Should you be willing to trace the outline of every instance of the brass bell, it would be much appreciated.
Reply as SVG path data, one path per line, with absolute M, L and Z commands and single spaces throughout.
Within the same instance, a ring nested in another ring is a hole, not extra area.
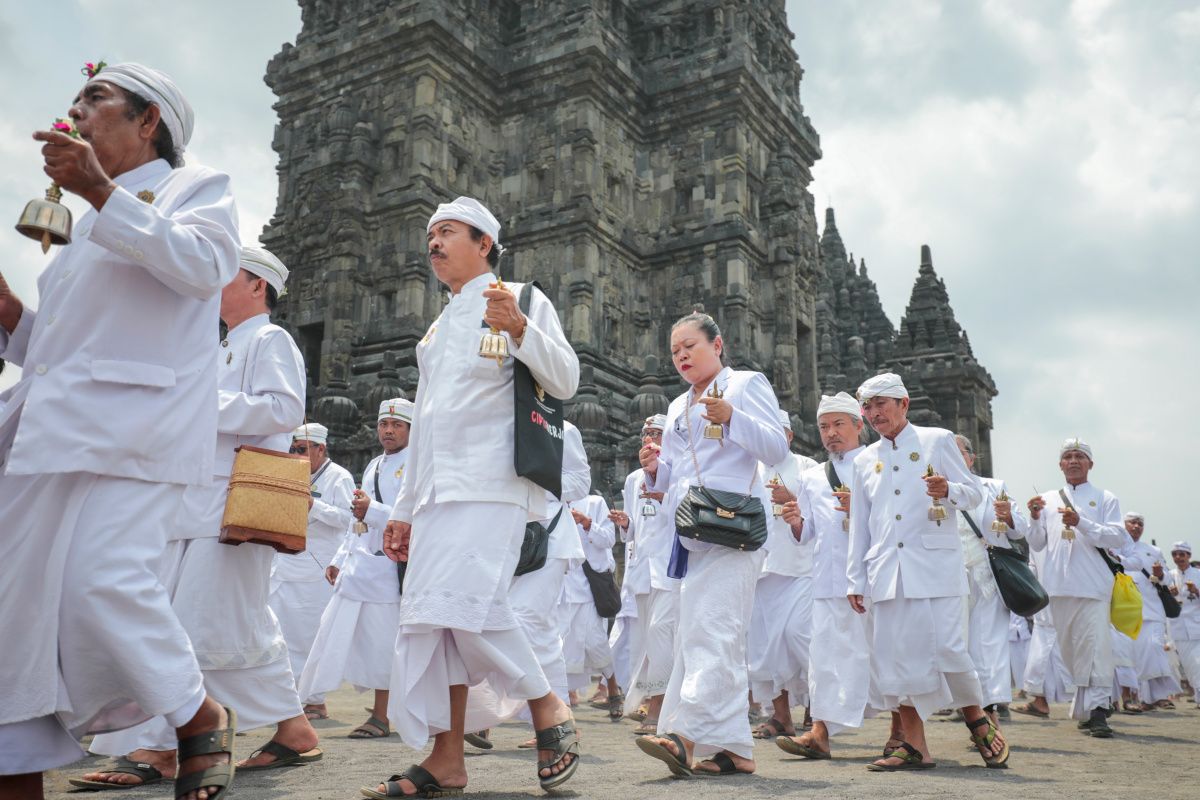
M 69 244 L 71 240 L 72 218 L 70 210 L 61 203 L 62 191 L 56 183 L 52 183 L 46 193 L 44 199 L 35 199 L 27 203 L 16 226 L 17 231 L 30 238 L 41 241 L 43 254 L 48 251 L 51 244 L 62 245 Z
M 998 519 L 994 519 L 990 527 L 992 532 L 1000 534 L 1006 534 L 1010 527 L 1002 520 Z M 1001 502 L 1008 502 L 1010 499 L 1005 491 L 1002 491 L 997 500 Z
M 713 440 L 723 440 L 723 425 L 713 422 L 705 425 L 703 432 L 703 438 Z M 712 398 L 719 399 L 723 398 L 724 392 L 720 390 L 714 380 L 707 396 Z
M 484 358 L 495 359 L 498 364 L 502 364 L 504 360 L 509 354 L 507 341 L 503 335 L 495 328 L 491 328 L 489 333 L 483 335 L 479 348 L 479 356 Z

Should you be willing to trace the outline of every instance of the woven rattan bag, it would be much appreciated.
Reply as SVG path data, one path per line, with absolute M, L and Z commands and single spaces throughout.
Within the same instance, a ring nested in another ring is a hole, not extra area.
M 279 552 L 298 553 L 305 550 L 310 496 L 310 461 L 304 456 L 244 445 L 237 448 L 221 527 L 220 542 L 235 545 L 247 542 L 272 546 Z

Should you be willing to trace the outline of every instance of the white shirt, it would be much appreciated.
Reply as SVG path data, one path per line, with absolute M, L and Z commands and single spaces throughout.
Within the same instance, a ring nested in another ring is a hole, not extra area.
M 576 524 L 570 519 L 585 554 L 588 565 L 595 571 L 603 572 L 615 570 L 615 561 L 612 550 L 616 537 L 614 524 L 608 518 L 608 505 L 601 496 L 594 494 L 568 504 L 567 516 L 572 508 L 590 518 L 591 525 L 586 531 L 582 524 Z M 581 563 L 569 569 L 563 584 L 563 601 L 570 603 L 590 602 L 593 598 Z
M 838 504 L 828 480 L 825 464 L 818 464 L 803 472 L 798 501 L 799 510 L 804 520 L 801 533 L 801 542 L 813 545 L 813 599 L 845 598 L 848 593 L 846 570 L 849 534 L 843 527 L 843 521 L 847 519 L 847 513 L 835 510 Z M 855 459 L 864 448 L 860 446 L 838 457 L 830 455 L 839 484 L 847 487 L 851 486 Z
M 772 512 L 772 504 L 765 507 L 769 527 L 767 553 L 763 566 L 763 575 L 774 574 L 792 577 L 811 577 L 813 570 L 813 541 L 797 541 L 790 527 L 781 516 L 775 517 Z M 801 474 L 817 464 L 812 458 L 790 452 L 778 465 L 760 465 L 760 476 L 765 485 L 777 477 L 794 496 L 801 492 Z
M 371 499 L 363 520 L 368 530 L 363 534 L 354 533 L 353 513 L 350 526 L 343 535 L 341 545 L 330 563 L 340 570 L 334 590 L 348 599 L 366 602 L 399 602 L 400 596 L 397 565 L 383 554 L 383 534 L 392 507 L 401 485 L 407 459 L 407 448 L 394 453 L 377 455 L 365 468 L 360 489 Z
M 541 291 L 533 291 L 525 332 L 519 347 L 505 332 L 510 354 L 502 364 L 478 356 L 481 337 L 488 330 L 481 326 L 486 303 L 483 293 L 496 279 L 490 272 L 470 280 L 449 302 L 415 349 L 420 372 L 410 442 L 409 466 L 391 518 L 411 523 L 415 511 L 430 502 L 479 501 L 513 503 L 527 509 L 530 520 L 547 519 L 546 491 L 514 472 L 514 410 L 513 359 L 522 361 L 549 395 L 564 399 L 574 396 L 579 380 L 579 361 L 563 333 L 557 312 Z M 514 282 L 506 286 L 518 296 L 523 285 Z
M 0 469 L 9 475 L 84 472 L 149 481 L 206 485 L 212 480 L 217 413 L 216 370 L 211 346 L 218 327 L 220 290 L 238 274 L 237 215 L 227 175 L 197 165 L 175 169 L 158 159 L 115 177 L 116 188 L 99 212 L 90 209 L 74 226 L 72 244 L 60 248 L 38 280 L 40 308 L 26 307 L 11 336 L 0 327 L 0 357 L 23 368 L 21 381 L 5 393 L 0 432 L 15 419 L 16 436 Z M 135 194 L 152 191 L 154 203 L 146 203 Z
M 1180 617 L 1169 621 L 1172 638 L 1176 640 L 1200 640 L 1200 596 L 1193 597 L 1189 595 L 1186 585 L 1189 581 L 1200 589 L 1200 570 L 1190 565 L 1182 574 L 1176 567 L 1168 573 L 1168 586 L 1174 586 L 1177 590 L 1175 597 L 1182 607 Z
M 770 502 L 758 469 L 760 462 L 775 463 L 781 462 L 790 450 L 777 416 L 778 403 L 771 385 L 761 373 L 735 370 L 725 366 L 713 380 L 733 409 L 730 421 L 722 426 L 724 439 L 704 439 L 703 430 L 708 423 L 703 417 L 705 405 L 697 403 L 690 405 L 694 387 L 676 398 L 670 403 L 656 475 L 647 484 L 652 491 L 665 491 L 663 510 L 673 533 L 675 512 L 692 484 L 701 484 L 708 488 L 750 494 L 758 497 L 766 513 L 770 514 Z M 705 550 L 719 546 L 691 539 L 677 541 L 688 550 Z M 689 442 L 689 417 L 692 444 L 701 474 L 697 476 Z
M 1108 601 L 1112 596 L 1113 575 L 1096 548 L 1119 549 L 1131 541 L 1124 527 L 1119 502 L 1113 494 L 1086 482 L 1076 487 L 1065 486 L 1063 490 L 1080 516 L 1074 539 L 1063 539 L 1064 523 L 1059 510 L 1066 507 L 1057 491 L 1047 492 L 1042 495 L 1045 505 L 1038 519 L 1031 521 L 1027 537 L 1032 551 L 1045 551 L 1038 574 L 1039 579 L 1049 596 L 1086 598 Z
M 324 572 L 335 556 L 344 534 L 353 517 L 351 507 L 355 485 L 351 473 L 328 459 L 311 477 L 313 505 L 309 512 L 305 552 L 293 554 L 275 553 L 271 579 L 278 581 L 298 581 L 305 582 L 325 580 Z
M 904 598 L 929 598 L 967 595 L 967 583 L 955 511 L 959 508 L 975 508 L 983 501 L 983 489 L 977 477 L 967 469 L 952 433 L 944 429 L 920 427 L 908 422 L 893 441 L 883 438 L 867 447 L 856 457 L 851 492 L 851 526 L 846 574 L 853 594 L 868 595 L 876 602 L 894 599 L 901 585 Z M 939 524 L 928 517 L 933 498 L 928 496 L 923 478 L 929 465 L 949 482 L 949 496 L 939 502 L 946 508 L 946 519 Z
M 1167 622 L 1161 600 L 1154 585 L 1146 573 L 1153 576 L 1153 565 L 1160 564 L 1165 570 L 1171 563 L 1158 548 L 1148 542 L 1144 537 L 1135 542 L 1130 535 L 1128 544 L 1113 553 L 1137 586 L 1143 597 L 1142 610 L 1143 622 Z
M 287 453 L 291 443 L 291 432 L 303 422 L 305 403 L 305 371 L 302 357 L 290 335 L 282 328 L 271 323 L 266 313 L 248 319 L 229 331 L 226 339 L 216 346 L 218 381 L 218 433 L 213 475 L 227 480 L 231 473 L 237 446 L 248 445 Z

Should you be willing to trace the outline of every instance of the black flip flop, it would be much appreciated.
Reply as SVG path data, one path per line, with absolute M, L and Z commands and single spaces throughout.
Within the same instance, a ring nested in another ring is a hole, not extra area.
M 715 772 L 707 770 L 697 769 L 693 770 L 695 775 L 707 777 L 717 777 L 741 774 L 748 775 L 754 773 L 738 770 L 731 757 L 726 752 L 721 751 L 708 758 L 704 759 L 698 763 L 711 763 L 717 765 L 719 770 Z
M 361 786 L 360 791 L 363 796 L 375 800 L 387 800 L 391 798 L 417 797 L 426 798 L 460 797 L 464 794 L 463 788 L 442 787 L 431 773 L 418 765 L 412 765 L 402 773 L 391 776 L 387 781 L 383 781 L 387 793 L 381 793 L 374 789 Z M 398 782 L 406 779 L 413 783 L 416 789 L 416 793 L 404 794 Z
M 676 733 L 669 733 L 660 737 L 656 735 L 642 736 L 635 740 L 638 747 L 645 753 L 650 756 L 666 763 L 672 774 L 678 777 L 689 777 L 695 774 L 693 768 L 688 764 L 686 748 L 681 738 Z M 676 745 L 677 753 L 672 753 L 669 749 L 653 740 L 657 738 L 664 738 L 670 740 Z
M 273 755 L 276 759 L 266 764 L 239 767 L 243 771 L 259 771 L 294 766 L 300 766 L 320 760 L 323 756 L 323 752 L 316 748 L 302 753 L 272 740 L 253 752 L 249 755 L 250 760 L 262 753 Z
M 111 768 L 99 771 L 102 775 L 119 774 L 135 775 L 143 779 L 140 783 L 132 784 L 113 783 L 104 781 L 87 780 L 82 778 L 70 778 L 69 783 L 74 786 L 96 791 L 130 789 L 154 784 L 169 780 L 157 768 L 145 763 L 134 762 L 123 756 L 116 759 L 115 765 Z

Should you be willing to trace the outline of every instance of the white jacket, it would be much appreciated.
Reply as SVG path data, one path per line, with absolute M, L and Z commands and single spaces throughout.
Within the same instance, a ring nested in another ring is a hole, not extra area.
M 26 308 L 11 336 L 0 327 L 0 357 L 24 368 L 21 381 L 6 394 L 0 429 L 21 410 L 15 440 L 2 469 L 10 474 L 85 472 L 157 482 L 203 485 L 212 481 L 218 403 L 216 365 L 211 351 L 218 327 L 220 290 L 238 274 L 237 215 L 227 176 L 199 165 L 174 169 L 157 159 L 114 178 L 118 186 L 100 211 L 89 210 L 75 225 L 72 244 L 61 248 L 39 278 L 39 309 Z M 137 198 L 141 192 L 153 192 L 153 203 Z

